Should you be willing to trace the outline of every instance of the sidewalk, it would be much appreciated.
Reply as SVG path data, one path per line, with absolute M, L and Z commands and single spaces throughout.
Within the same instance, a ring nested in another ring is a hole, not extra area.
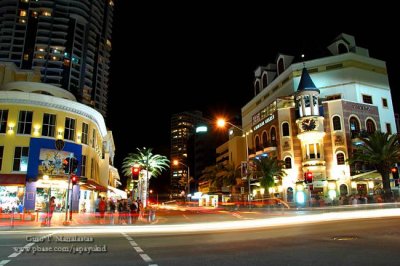
M 155 220 L 149 221 L 147 216 L 141 217 L 137 215 L 133 217 L 127 216 L 123 216 L 119 217 L 117 213 L 113 214 L 107 213 L 105 214 L 104 218 L 96 217 L 94 213 L 72 213 L 72 219 L 67 226 L 65 223 L 65 213 L 59 212 L 54 213 L 52 218 L 50 227 L 80 226 L 89 225 L 136 225 L 149 224 Z M 1 214 L 0 219 L 0 231 L 8 230 L 13 229 L 32 229 L 45 228 L 49 226 L 41 226 L 40 215 L 42 214 L 39 212 L 31 215 L 14 213 L 14 215 L 10 214 Z M 68 220 L 70 214 L 68 212 Z

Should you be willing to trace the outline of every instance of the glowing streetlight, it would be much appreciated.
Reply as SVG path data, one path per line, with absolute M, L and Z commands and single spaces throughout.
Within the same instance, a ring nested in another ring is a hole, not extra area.
M 177 160 L 173 160 L 173 163 L 176 167 L 179 163 L 180 164 L 186 167 L 187 167 L 187 195 L 185 196 L 189 195 L 190 191 L 190 167 L 187 165 Z
M 220 119 L 217 119 L 217 126 L 221 128 L 224 128 L 226 124 L 227 124 L 241 131 L 245 139 L 246 153 L 246 162 L 248 165 L 249 158 L 249 154 L 248 149 L 249 151 L 248 142 L 248 138 L 247 140 L 248 133 L 244 129 L 229 122 L 222 118 L 218 118 Z M 248 185 L 248 196 L 249 206 L 251 209 L 251 192 L 250 183 L 250 179 L 249 175 L 247 175 Z

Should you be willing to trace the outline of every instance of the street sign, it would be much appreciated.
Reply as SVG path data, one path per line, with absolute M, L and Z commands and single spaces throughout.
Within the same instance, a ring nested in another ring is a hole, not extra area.
M 63 149 L 65 145 L 65 142 L 63 140 L 59 139 L 58 138 L 55 142 L 55 146 L 58 151 L 64 150 Z

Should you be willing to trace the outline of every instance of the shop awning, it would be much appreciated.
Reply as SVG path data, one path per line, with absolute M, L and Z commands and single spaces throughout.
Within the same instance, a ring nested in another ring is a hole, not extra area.
M 107 192 L 107 188 L 90 179 L 88 179 L 86 183 L 82 185 L 84 187 L 90 190 L 92 190 L 102 192 Z
M 374 170 L 375 171 L 371 171 L 367 172 L 352 176 L 351 179 L 353 181 L 381 181 L 382 179 L 381 174 Z
M 26 183 L 26 175 L 24 174 L 0 174 L 0 185 L 6 186 L 13 185 L 25 185 Z
M 127 199 L 127 192 L 124 191 L 116 188 L 114 187 L 108 186 L 108 190 L 118 198 Z

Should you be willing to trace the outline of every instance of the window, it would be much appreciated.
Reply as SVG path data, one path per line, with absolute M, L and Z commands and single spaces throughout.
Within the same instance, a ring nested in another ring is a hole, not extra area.
M 18 134 L 31 134 L 32 122 L 33 112 L 29 111 L 20 111 L 19 114 L 18 130 Z
M 275 127 L 272 127 L 270 133 L 272 143 L 273 142 L 277 141 L 276 140 L 276 132 Z
M 42 136 L 53 137 L 54 137 L 55 131 L 56 119 L 56 115 L 52 114 L 47 114 L 46 112 L 43 116 L 43 123 L 42 132 Z
M 339 116 L 335 116 L 335 118 L 334 116 L 332 120 L 333 124 L 333 130 L 341 130 L 341 121 Z
M 0 146 L 0 172 L 2 168 L 3 153 L 4 151 L 4 146 Z
M 348 49 L 347 48 L 343 43 L 339 43 L 338 46 L 338 53 L 341 54 L 348 53 Z
M 267 73 L 264 73 L 262 77 L 262 86 L 263 88 L 267 87 L 268 84 Z
M 67 117 L 65 120 L 65 124 L 64 139 L 71 140 L 73 141 L 74 140 L 75 130 L 75 119 L 69 118 Z
M 263 147 L 267 147 L 268 141 L 267 134 L 268 133 L 264 132 L 262 134 L 262 139 Z
M 292 162 L 291 157 L 286 157 L 284 161 L 285 161 L 285 168 L 287 169 L 291 169 L 292 167 Z
M 310 144 L 306 145 L 307 159 L 315 159 L 320 158 L 320 144 L 318 143 L 313 143 L 315 144 Z
M 278 61 L 278 65 L 277 63 L 278 67 L 277 67 L 278 69 L 278 75 L 279 75 L 284 72 L 284 65 L 283 58 L 280 58 Z
M 256 136 L 255 139 L 255 143 L 256 149 L 257 151 L 262 149 L 260 145 L 260 140 L 259 136 Z
M 14 159 L 13 166 L 13 171 L 27 171 L 29 147 L 15 147 Z
M 8 110 L 0 110 L 0 133 L 6 133 L 6 129 L 8 117 Z
M 257 80 L 255 83 L 255 92 L 258 93 L 260 92 L 260 82 Z
M 344 165 L 345 163 L 345 157 L 343 152 L 340 152 L 336 154 L 337 164 L 338 165 Z
M 92 148 L 95 148 L 96 142 L 96 131 L 97 130 L 93 129 L 92 134 Z
M 86 166 L 87 156 L 83 155 L 82 156 L 81 161 L 82 159 L 81 166 L 81 176 L 86 176 Z
M 92 158 L 91 161 L 91 170 L 90 168 L 91 172 L 91 178 L 94 179 L 95 179 L 94 174 L 94 158 Z
M 374 133 L 376 130 L 375 124 L 372 119 L 368 119 L 366 122 L 366 129 L 368 133 Z
M 363 95 L 362 94 L 363 102 L 369 104 L 373 104 L 372 100 L 372 96 L 368 95 Z
M 388 134 L 392 134 L 391 125 L 390 123 L 386 123 L 386 130 Z
M 350 130 L 352 133 L 356 133 L 360 132 L 360 125 L 358 121 L 355 117 L 351 117 L 350 120 Z
M 88 124 L 84 123 L 82 123 L 82 143 L 84 144 L 88 144 L 88 134 L 89 128 Z
M 382 103 L 383 107 L 387 108 L 388 107 L 388 103 L 386 98 L 382 98 Z
M 285 121 L 282 125 L 282 132 L 283 136 L 287 136 L 291 135 L 289 133 L 289 124 L 286 122 Z

